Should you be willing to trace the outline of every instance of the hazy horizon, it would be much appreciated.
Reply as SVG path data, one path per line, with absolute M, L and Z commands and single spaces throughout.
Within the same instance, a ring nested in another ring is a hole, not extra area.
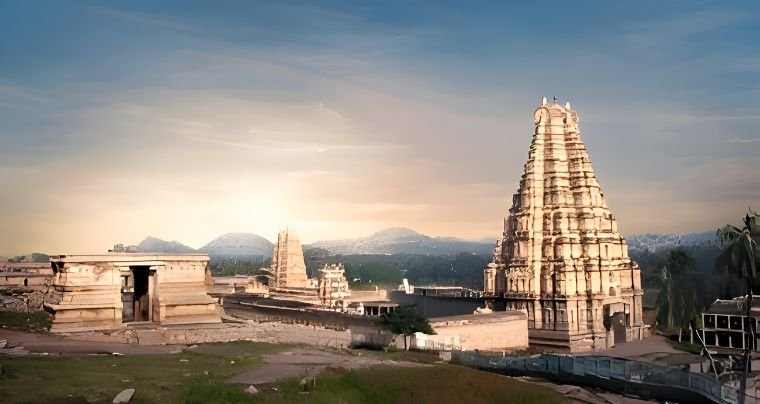
M 136 245 L 148 238 L 152 237 L 167 242 L 177 242 L 197 250 L 219 237 L 229 234 L 255 234 L 273 243 L 277 241 L 277 234 L 271 237 L 253 232 L 241 231 L 228 232 L 211 237 L 208 241 L 198 245 L 193 245 L 184 242 L 180 239 L 174 239 L 170 238 L 166 239 L 151 235 L 147 235 L 139 240 L 126 242 L 119 241 L 103 246 L 102 250 L 80 251 L 75 252 L 76 254 L 87 253 L 91 253 L 96 254 L 105 252 L 116 244 L 121 244 L 125 246 Z M 303 245 L 312 244 L 319 241 L 332 241 L 348 239 L 354 239 L 371 236 L 375 233 L 392 228 L 384 228 L 369 233 L 341 239 L 328 239 L 324 238 L 313 240 L 300 240 Z M 465 241 L 489 243 L 496 240 L 501 234 L 500 231 L 498 235 L 470 238 L 458 238 Z M 12 254 L 0 254 L 0 256 L 13 257 L 35 253 L 47 253 L 55 256 L 56 252 L 43 251 L 33 250 L 35 251 L 16 252 Z M 456 237 L 445 234 L 430 234 L 420 233 L 426 236 L 435 237 Z M 649 234 L 663 234 L 661 233 L 639 233 L 635 234 L 623 234 L 624 237 L 635 236 L 639 236 Z M 682 235 L 694 233 L 700 233 L 713 231 L 711 228 L 703 231 L 680 233 L 676 233 Z M 403 226 L 395 226 L 394 228 L 398 228 Z M 408 229 L 415 230 L 407 227 L 403 227 Z
M 0 256 L 38 252 L 61 253 L 102 252 L 116 243 L 137 243 L 148 235 L 197 247 L 229 231 L 255 233 L 271 240 L 284 226 L 296 227 L 304 242 L 361 237 L 387 227 L 408 227 L 429 235 L 479 239 L 499 236 L 525 163 L 533 131 L 533 112 L 543 96 L 570 102 L 579 115 L 581 133 L 608 204 L 623 234 L 701 232 L 739 221 L 749 206 L 760 206 L 760 139 L 756 101 L 760 92 L 759 4 L 751 2 L 641 2 L 622 4 L 591 2 L 521 5 L 501 3 L 415 2 L 173 2 L 105 3 L 93 1 L 49 2 L 25 1 L 0 5 Z

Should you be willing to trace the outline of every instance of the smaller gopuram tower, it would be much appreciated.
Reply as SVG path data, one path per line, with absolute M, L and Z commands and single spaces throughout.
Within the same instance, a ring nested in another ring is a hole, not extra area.
M 309 285 L 306 271 L 306 267 L 303 255 L 302 247 L 297 235 L 294 230 L 288 228 L 278 233 L 278 239 L 274 247 L 272 259 L 272 285 L 276 288 L 305 288 Z
M 527 162 L 501 235 L 496 244 L 491 262 L 484 271 L 484 291 L 496 301 L 503 300 L 508 310 L 524 310 L 528 316 L 530 344 L 549 347 L 563 351 L 579 352 L 605 349 L 619 343 L 643 338 L 648 331 L 642 320 L 642 291 L 639 266 L 629 259 L 627 243 L 618 230 L 617 220 L 608 208 L 584 144 L 580 138 L 578 114 L 569 105 L 547 104 L 545 98 L 534 114 L 535 128 Z

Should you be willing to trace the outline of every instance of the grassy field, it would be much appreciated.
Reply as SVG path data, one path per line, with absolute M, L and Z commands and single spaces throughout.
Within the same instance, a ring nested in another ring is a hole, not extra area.
M 696 355 L 700 355 L 702 350 L 702 346 L 697 343 L 690 343 L 687 338 L 687 341 L 680 342 L 668 340 L 668 341 L 675 349 L 679 350 Z
M 7 403 L 109 403 L 117 393 L 126 388 L 136 388 L 132 403 L 238 403 L 242 402 L 285 403 L 303 402 L 316 403 L 488 403 L 506 402 L 515 403 L 546 403 L 563 402 L 563 397 L 550 389 L 463 367 L 448 365 L 431 365 L 420 367 L 382 367 L 354 370 L 328 370 L 318 376 L 315 383 L 301 386 L 298 379 L 259 387 L 261 392 L 254 397 L 242 391 L 245 386 L 223 384 L 224 380 L 231 376 L 262 365 L 261 355 L 286 350 L 290 346 L 243 342 L 223 344 L 203 345 L 192 351 L 174 355 L 128 356 L 0 357 L 2 372 L 0 376 L 0 402 Z M 389 359 L 431 363 L 435 357 L 426 354 L 401 352 L 375 353 L 360 351 L 362 355 L 379 355 Z
M 265 388 L 256 398 L 256 402 L 267 403 L 289 403 L 298 402 L 321 403 L 516 403 L 556 403 L 563 402 L 564 398 L 554 391 L 542 386 L 533 385 L 493 374 L 453 365 L 437 365 L 425 367 L 404 368 L 384 367 L 349 371 L 341 370 L 332 370 L 317 377 L 315 385 L 302 386 L 295 380 L 280 384 L 277 391 Z
M 1 357 L 2 373 L 0 377 L 0 400 L 4 403 L 39 403 L 43 402 L 72 403 L 98 402 L 110 403 L 115 395 L 125 388 L 135 388 L 136 392 L 131 403 L 222 402 L 238 402 L 249 398 L 239 387 L 223 385 L 223 380 L 233 375 L 262 365 L 260 355 L 290 348 L 288 346 L 259 343 L 241 342 L 200 346 L 197 352 L 188 352 L 172 355 L 125 356 Z M 204 395 L 210 388 L 214 391 L 211 397 Z
M 28 331 L 35 331 L 48 330 L 50 327 L 52 322 L 52 318 L 50 314 L 44 311 L 28 313 L 24 313 L 4 311 L 0 311 L 0 326 L 14 329 L 18 329 Z

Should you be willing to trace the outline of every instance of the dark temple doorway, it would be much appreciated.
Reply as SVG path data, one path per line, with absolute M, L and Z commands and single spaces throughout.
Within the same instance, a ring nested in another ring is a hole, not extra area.
M 626 335 L 625 314 L 621 312 L 613 313 L 612 320 L 612 327 L 614 335 L 614 342 L 617 346 L 617 344 L 621 344 L 626 342 Z
M 125 323 L 139 321 L 151 321 L 151 307 L 150 284 L 150 268 L 146 266 L 129 267 L 129 272 L 123 271 L 121 277 L 122 322 Z
M 134 321 L 150 321 L 150 310 L 149 306 L 150 302 L 149 295 L 149 267 L 131 267 L 134 283 L 133 305 Z

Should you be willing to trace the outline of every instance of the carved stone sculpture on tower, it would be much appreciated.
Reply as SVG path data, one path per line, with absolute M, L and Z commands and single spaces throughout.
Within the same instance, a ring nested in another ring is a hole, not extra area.
M 567 103 L 564 107 L 556 103 L 540 105 L 535 112 L 535 129 L 527 163 L 501 236 L 496 245 L 492 261 L 484 271 L 484 289 L 486 294 L 506 302 L 506 308 L 527 311 L 531 344 L 576 352 L 603 349 L 618 343 L 643 338 L 647 330 L 642 321 L 642 295 L 639 266 L 628 258 L 627 243 L 618 231 L 616 218 L 610 212 L 595 176 L 588 154 L 579 134 L 579 116 Z
M 345 310 L 347 306 L 347 299 L 351 297 L 349 285 L 345 277 L 345 270 L 343 264 L 339 263 L 337 264 L 327 264 L 320 270 L 321 276 L 319 282 L 319 295 L 321 304 L 325 307 L 341 310 Z
M 307 276 L 302 247 L 297 235 L 294 230 L 286 228 L 278 234 L 278 240 L 274 247 L 272 259 L 272 283 L 269 285 L 277 288 L 306 288 L 310 286 Z

